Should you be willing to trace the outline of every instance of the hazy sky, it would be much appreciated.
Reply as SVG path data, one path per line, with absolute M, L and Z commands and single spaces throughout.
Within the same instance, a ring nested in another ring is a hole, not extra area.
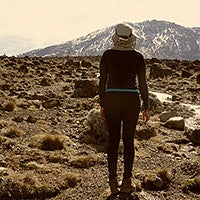
M 0 54 L 15 55 L 30 50 L 55 44 L 59 44 L 87 34 L 93 31 L 123 22 L 140 22 L 153 19 L 160 20 L 164 20 L 188 27 L 200 27 L 200 0 L 135 0 L 0 0 Z

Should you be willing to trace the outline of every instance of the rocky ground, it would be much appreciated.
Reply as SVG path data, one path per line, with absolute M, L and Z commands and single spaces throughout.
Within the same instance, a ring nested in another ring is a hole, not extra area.
M 76 200 L 93 200 L 104 199 L 105 193 L 108 187 L 107 178 L 107 166 L 106 157 L 107 133 L 104 127 L 104 123 L 99 117 L 99 108 L 97 90 L 99 71 L 99 57 L 73 58 L 67 61 L 62 58 L 31 58 L 27 57 L 21 58 L 1 56 L 0 61 L 0 193 L 0 199 L 46 199 L 59 200 L 63 199 Z M 183 105 L 183 103 L 200 105 L 200 61 L 159 60 L 154 58 L 146 61 L 149 90 L 153 92 L 162 92 L 172 95 L 170 102 L 161 102 L 151 93 L 150 98 L 151 118 L 147 125 L 143 125 L 140 118 L 137 128 L 135 143 L 136 156 L 134 166 L 134 178 L 137 188 L 136 194 L 138 199 L 145 200 L 192 200 L 200 198 L 200 127 L 198 115 L 194 122 L 196 126 L 190 127 L 185 126 L 187 119 L 194 116 L 194 111 Z M 120 181 L 123 173 L 123 148 L 120 144 L 119 151 L 119 162 L 118 169 Z

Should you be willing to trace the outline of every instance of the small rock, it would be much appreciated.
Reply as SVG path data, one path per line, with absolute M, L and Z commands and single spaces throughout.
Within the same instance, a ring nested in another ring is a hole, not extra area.
M 136 130 L 136 135 L 135 137 L 140 140 L 147 140 L 151 138 L 152 137 L 156 136 L 156 132 L 154 128 L 146 125 L 143 125 L 139 127 L 140 128 Z
M 53 99 L 49 100 L 48 100 L 42 103 L 42 106 L 47 109 L 51 109 L 51 108 L 60 106 L 61 105 L 59 100 Z
M 198 129 L 190 129 L 185 132 L 185 134 L 190 141 L 195 144 L 200 145 L 200 128 L 196 128 Z
M 199 73 L 196 77 L 196 80 L 199 85 L 200 83 L 200 75 Z
M 182 70 L 182 78 L 188 78 L 192 76 L 193 75 L 189 72 L 185 70 Z
M 29 116 L 26 121 L 29 123 L 36 123 L 37 120 L 38 119 L 32 116 Z
M 92 65 L 92 63 L 84 60 L 81 61 L 81 66 L 84 67 L 91 67 Z
M 52 79 L 48 78 L 43 78 L 40 84 L 40 85 L 45 86 L 51 86 L 52 82 Z
M 86 98 L 92 98 L 98 94 L 98 86 L 96 80 L 93 80 L 85 79 L 83 80 L 77 80 L 75 81 L 74 92 L 73 97 Z
M 172 117 L 168 120 L 167 120 L 165 124 L 163 125 L 168 128 L 175 129 L 183 131 L 185 127 L 185 122 L 183 118 L 184 117 Z
M 24 122 L 22 121 L 24 120 L 23 117 L 14 117 L 12 120 L 18 123 Z
M 161 122 L 165 122 L 172 117 L 174 117 L 178 115 L 178 113 L 174 111 L 166 111 L 162 112 L 159 116 L 159 118 Z
M 149 95 L 149 104 L 150 110 L 154 113 L 159 113 L 163 112 L 163 109 L 161 101 L 156 97 L 157 96 L 151 93 Z
M 150 73 L 150 78 L 156 78 L 154 79 L 159 78 L 163 78 L 169 76 L 171 76 L 173 71 L 165 65 L 160 64 L 156 63 L 155 62 L 152 66 L 151 64 Z

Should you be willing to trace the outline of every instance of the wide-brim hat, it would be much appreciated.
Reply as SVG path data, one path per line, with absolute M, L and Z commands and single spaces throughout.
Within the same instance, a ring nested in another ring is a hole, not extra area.
M 114 44 L 114 47 L 111 49 L 127 50 L 134 49 L 136 45 L 136 37 L 132 32 L 132 30 L 128 25 L 124 24 L 118 24 L 117 26 L 116 24 L 114 35 L 113 33 L 112 40 Z
M 122 24 L 118 24 L 115 28 L 115 33 L 120 39 L 124 40 L 128 40 L 129 36 L 130 38 L 132 34 L 132 29 L 126 25 Z

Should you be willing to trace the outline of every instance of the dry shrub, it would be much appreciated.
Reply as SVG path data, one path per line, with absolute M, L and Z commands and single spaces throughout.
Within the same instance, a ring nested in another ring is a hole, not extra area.
M 90 110 L 87 115 L 86 118 L 86 124 L 91 130 L 95 132 L 94 134 L 98 135 L 99 136 L 103 136 L 105 137 L 109 134 L 106 131 L 105 123 L 103 119 L 100 117 L 100 113 L 99 110 L 98 110 L 94 108 L 95 109 Z
M 7 138 L 3 143 L 4 148 L 7 149 L 12 149 L 14 145 L 15 146 L 16 145 L 16 141 L 12 140 L 14 139 Z
M 51 154 L 49 157 L 49 161 L 53 163 L 63 163 L 63 156 L 59 154 L 55 153 Z
M 36 170 L 40 168 L 39 164 L 37 162 L 33 161 L 30 162 L 29 161 L 26 165 L 26 168 L 30 170 Z
M 188 193 L 190 191 L 194 193 L 200 194 L 200 175 L 197 175 L 195 178 L 191 179 L 184 180 L 182 183 L 182 187 L 183 191 Z
M 38 148 L 42 150 L 49 151 L 61 150 L 65 148 L 65 146 L 68 146 L 72 144 L 71 140 L 67 136 L 56 134 L 50 134 L 46 133 L 48 134 L 39 134 L 34 136 L 32 141 L 29 145 L 30 147 L 34 147 Z
M 163 185 L 164 187 L 168 187 L 170 184 L 172 180 L 172 174 L 170 169 L 169 168 L 166 168 L 158 170 L 157 175 L 159 177 L 162 179 Z
M 159 148 L 157 149 L 165 153 L 171 154 L 177 152 L 178 150 L 177 146 L 179 145 L 168 143 L 164 143 L 166 144 L 162 144 L 156 148 Z
M 81 137 L 82 137 L 81 140 L 83 142 L 86 144 L 95 144 L 96 142 L 96 140 L 94 136 L 88 131 L 84 133 Z
M 108 135 L 105 122 L 100 116 L 99 110 L 95 109 L 90 110 L 87 115 L 86 118 L 86 124 L 85 124 L 89 129 L 84 132 L 80 135 L 80 141 L 84 143 L 88 144 L 95 148 L 97 151 L 101 151 L 105 152 L 107 151 L 108 141 Z
M 136 190 L 137 191 L 139 192 L 142 191 L 142 187 L 141 182 L 137 179 L 133 179 L 133 183 L 135 184 Z
M 24 131 L 21 129 L 15 126 L 11 126 L 13 127 L 9 127 L 4 133 L 5 136 L 10 138 L 14 138 L 19 137 L 24 134 Z
M 6 141 L 6 137 L 5 137 L 1 135 L 0 136 L 0 144 L 4 143 Z
M 62 178 L 61 182 L 63 186 L 61 187 L 66 188 L 72 188 L 74 187 L 83 180 L 83 176 L 81 175 L 82 174 L 69 172 L 65 174 L 62 176 Z
M 140 149 L 140 142 L 136 139 L 134 139 L 134 147 L 136 151 Z
M 0 198 L 3 199 L 36 199 L 44 199 L 44 197 L 49 198 L 47 197 L 52 197 L 56 196 L 59 192 L 60 191 L 56 188 L 55 188 L 50 184 L 43 182 L 39 181 L 38 177 L 36 176 L 32 173 L 18 174 L 13 172 L 5 176 L 2 182 L 2 184 L 0 184 Z
M 53 135 L 49 135 L 47 136 L 42 140 L 40 148 L 43 150 L 47 151 L 62 150 L 64 148 L 64 144 L 63 143 L 59 138 L 60 137 L 51 136 Z
M 149 153 L 142 149 L 138 149 L 136 152 L 136 156 L 139 157 L 143 158 L 151 156 L 149 154 Z
M 16 123 L 14 121 L 4 120 L 0 120 L 0 128 L 2 128 L 2 129 L 7 127 L 16 126 Z
M 160 169 L 154 172 L 153 172 L 146 174 L 142 183 L 143 186 L 148 189 L 153 190 L 160 190 L 169 188 L 170 184 L 171 184 L 172 178 L 171 170 L 166 168 L 162 169 Z
M 4 103 L 3 107 L 4 111 L 6 111 L 10 112 L 15 110 L 17 106 L 15 102 L 13 100 L 9 100 L 9 101 Z
M 70 165 L 77 168 L 88 168 L 95 165 L 97 161 L 97 160 L 96 156 L 92 155 L 79 155 L 74 157 L 70 160 L 69 161 Z

